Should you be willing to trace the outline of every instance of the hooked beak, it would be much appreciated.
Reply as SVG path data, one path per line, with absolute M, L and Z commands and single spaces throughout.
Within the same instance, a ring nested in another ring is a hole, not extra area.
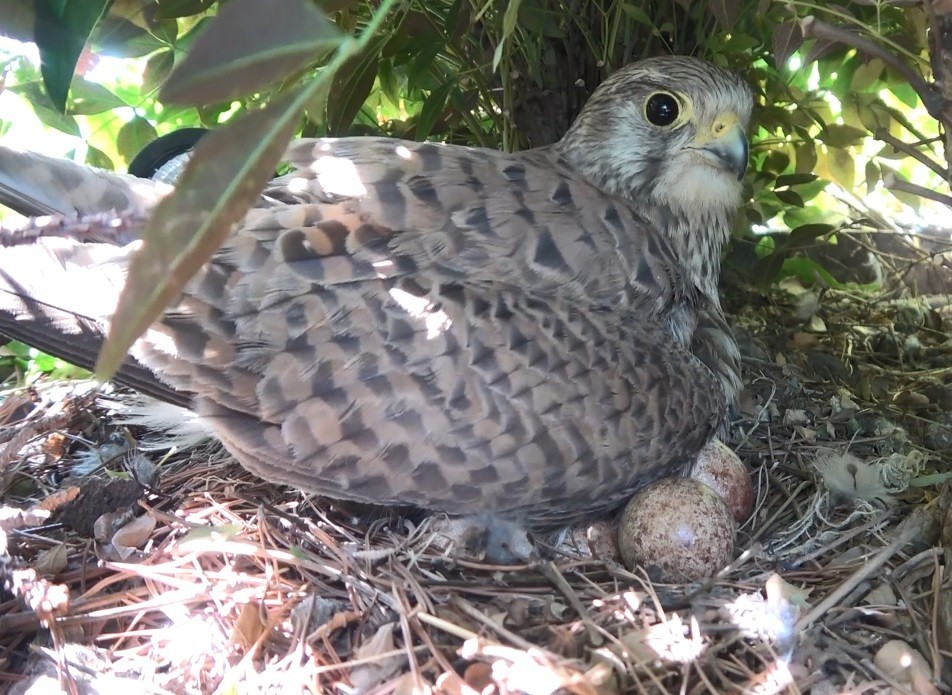
M 748 164 L 748 142 L 744 128 L 733 118 L 729 124 L 723 119 L 718 119 L 712 128 L 711 134 L 701 142 L 697 143 L 696 151 L 717 168 L 721 168 L 734 174 L 738 180 L 742 180 Z

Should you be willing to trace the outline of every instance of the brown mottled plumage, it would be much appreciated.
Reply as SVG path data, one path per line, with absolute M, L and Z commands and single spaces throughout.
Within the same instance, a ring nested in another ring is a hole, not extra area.
M 259 202 L 164 316 L 131 351 L 135 358 L 159 377 L 153 393 L 187 394 L 235 458 L 260 476 L 328 496 L 386 504 L 409 504 L 461 514 L 491 512 L 539 527 L 562 524 L 615 508 L 647 481 L 687 470 L 720 423 L 737 386 L 736 348 L 720 310 L 716 289 L 720 252 L 739 198 L 751 101 L 749 89 L 734 75 L 694 58 L 672 57 L 647 60 L 619 71 L 598 89 L 565 138 L 555 146 L 513 154 L 453 146 L 372 138 L 295 141 L 286 153 L 292 171 L 270 183 Z M 109 321 L 131 247 L 46 239 L 0 251 L 0 331 L 88 364 Z M 74 180 L 45 209 L 89 212 L 118 207 L 116 199 L 145 212 L 162 189 L 112 176 L 103 190 L 104 173 L 39 157 L 0 150 L 0 195 L 35 180 Z M 658 92 L 674 97 L 680 116 L 667 126 L 649 123 L 645 104 Z M 42 338 L 49 329 L 84 336 L 70 344 Z

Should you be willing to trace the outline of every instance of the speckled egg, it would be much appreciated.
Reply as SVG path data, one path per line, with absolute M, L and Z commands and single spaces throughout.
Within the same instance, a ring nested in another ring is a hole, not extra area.
M 726 503 L 735 521 L 742 523 L 747 520 L 751 513 L 754 501 L 754 487 L 747 468 L 734 451 L 717 439 L 713 439 L 701 451 L 690 477 L 703 483 L 715 491 Z
M 710 487 L 696 480 L 681 478 L 669 478 L 657 481 L 639 492 L 631 499 L 620 517 L 618 535 L 620 552 L 624 565 L 630 569 L 638 566 L 646 569 L 652 578 L 666 582 L 688 582 L 709 578 L 732 560 L 736 525 L 726 504 Z

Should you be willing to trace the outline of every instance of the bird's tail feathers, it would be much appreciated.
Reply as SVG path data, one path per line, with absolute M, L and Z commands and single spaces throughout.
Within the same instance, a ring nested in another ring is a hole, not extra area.
M 0 335 L 17 340 L 83 368 L 93 369 L 125 280 L 125 269 L 133 247 L 104 244 L 84 244 L 68 238 L 37 238 L 29 243 L 0 249 Z M 120 368 L 116 381 L 168 402 L 184 406 L 190 402 L 190 396 L 173 390 L 155 377 L 151 371 L 130 357 Z
M 65 159 L 0 147 L 0 203 L 28 217 L 59 214 L 69 217 L 78 217 L 108 211 L 146 213 L 173 188 L 168 185 L 128 175 L 114 173 L 79 164 Z
M 138 448 L 146 450 L 171 449 L 187 450 L 206 443 L 214 437 L 206 423 L 194 411 L 138 393 L 129 393 L 100 403 L 111 408 L 115 416 L 114 422 L 121 424 L 143 428 L 148 434 L 137 442 Z

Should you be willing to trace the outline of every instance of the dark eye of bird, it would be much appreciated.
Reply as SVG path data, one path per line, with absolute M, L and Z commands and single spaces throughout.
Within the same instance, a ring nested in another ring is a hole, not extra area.
M 668 93 L 661 92 L 652 95 L 647 101 L 645 107 L 645 113 L 648 120 L 653 124 L 659 126 L 667 126 L 671 124 L 678 118 L 679 112 L 679 104 L 675 97 Z

